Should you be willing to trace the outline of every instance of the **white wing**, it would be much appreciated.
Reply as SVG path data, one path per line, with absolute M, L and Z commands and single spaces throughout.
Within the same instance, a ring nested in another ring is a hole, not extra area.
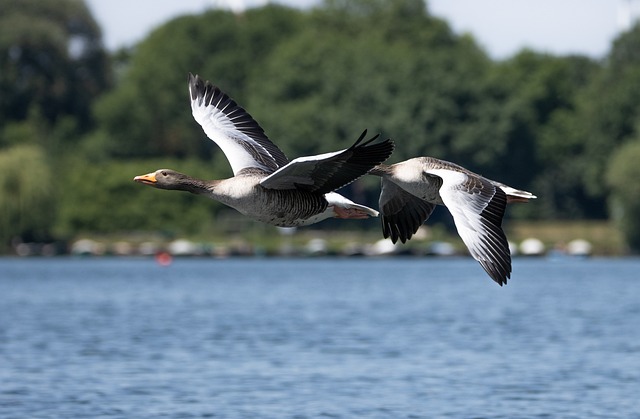
M 344 150 L 316 155 L 297 158 L 262 180 L 260 183 L 263 187 L 271 189 L 299 189 L 321 193 L 328 193 L 346 185 L 367 173 L 371 168 L 387 159 L 394 149 L 394 143 L 389 139 L 375 143 L 371 143 L 379 137 L 377 135 L 363 143 L 366 129 L 352 146 Z
M 496 187 L 489 181 L 481 177 L 446 169 L 433 169 L 426 172 L 442 177 L 443 183 L 439 193 L 443 202 L 452 214 L 458 232 L 473 258 L 477 260 L 494 281 L 501 285 L 507 282 L 511 272 L 511 259 L 507 240 L 501 227 L 502 220 L 506 205 L 506 195 L 501 189 Z
M 203 81 L 200 77 L 189 74 L 189 88 L 193 118 L 201 125 L 207 136 L 217 144 L 225 154 L 236 176 L 244 168 L 259 168 L 270 173 L 287 164 L 288 160 L 281 150 L 269 140 L 260 126 L 244 109 L 218 88 L 207 81 Z
M 319 180 L 313 174 L 315 173 L 327 175 L 331 174 L 326 170 L 322 170 L 322 164 L 329 161 L 331 157 L 338 156 L 346 150 L 341 151 L 312 156 L 300 157 L 293 160 L 288 164 L 280 168 L 275 172 L 261 181 L 261 185 L 270 189 L 293 189 L 297 188 L 310 189 L 314 189 Z

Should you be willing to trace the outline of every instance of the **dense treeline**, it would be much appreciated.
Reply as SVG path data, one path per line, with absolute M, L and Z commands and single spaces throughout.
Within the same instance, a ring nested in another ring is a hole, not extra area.
M 83 2 L 72 0 L 0 0 L 0 219 L 0 241 L 6 245 L 13 238 L 43 240 L 82 233 L 157 230 L 187 233 L 225 228 L 216 222 L 221 205 L 184 194 L 164 194 L 132 183 L 132 176 L 164 166 L 210 178 L 230 176 L 227 160 L 191 118 L 185 76 L 191 71 L 215 82 L 248 110 L 289 157 L 345 148 L 365 128 L 395 139 L 398 147 L 390 162 L 425 154 L 454 161 L 487 176 L 536 193 L 540 198 L 530 205 L 514 207 L 509 216 L 530 219 L 616 219 L 634 249 L 640 249 L 640 192 L 633 181 L 640 170 L 635 162 L 640 156 L 640 26 L 619 36 L 602 62 L 579 56 L 554 56 L 525 50 L 505 61 L 493 62 L 470 35 L 455 35 L 445 21 L 431 16 L 423 0 L 326 0 L 320 7 L 306 11 L 271 5 L 237 14 L 219 9 L 177 18 L 159 27 L 132 49 L 109 54 L 101 47 L 100 31 Z M 378 188 L 376 179 L 365 179 L 347 188 L 345 194 L 376 207 Z M 348 224 L 348 228 L 372 227 L 378 224 Z

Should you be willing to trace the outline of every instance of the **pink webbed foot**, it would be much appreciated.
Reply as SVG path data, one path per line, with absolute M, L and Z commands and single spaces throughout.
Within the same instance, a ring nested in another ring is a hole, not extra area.
M 347 208 L 335 206 L 333 208 L 335 214 L 335 218 L 346 219 L 366 219 L 370 217 L 368 213 L 360 209 L 354 208 Z

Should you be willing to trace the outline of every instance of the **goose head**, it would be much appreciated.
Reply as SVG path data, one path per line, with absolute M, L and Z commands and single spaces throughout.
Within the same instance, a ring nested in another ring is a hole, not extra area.
M 168 169 L 159 169 L 154 172 L 134 177 L 134 181 L 160 189 L 173 190 L 193 191 L 196 188 L 202 186 L 202 181 L 181 173 Z

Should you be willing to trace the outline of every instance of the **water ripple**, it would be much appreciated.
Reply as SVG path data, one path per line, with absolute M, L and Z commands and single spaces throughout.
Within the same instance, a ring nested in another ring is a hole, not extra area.
M 516 260 L 514 278 L 505 288 L 495 287 L 474 262 L 466 259 L 312 260 L 179 260 L 169 268 L 160 268 L 150 260 L 0 259 L 0 418 L 321 418 L 597 418 L 634 417 L 640 409 L 636 393 L 640 375 L 640 313 L 636 297 L 640 290 L 636 275 L 640 261 L 581 260 L 553 263 L 543 260 Z

